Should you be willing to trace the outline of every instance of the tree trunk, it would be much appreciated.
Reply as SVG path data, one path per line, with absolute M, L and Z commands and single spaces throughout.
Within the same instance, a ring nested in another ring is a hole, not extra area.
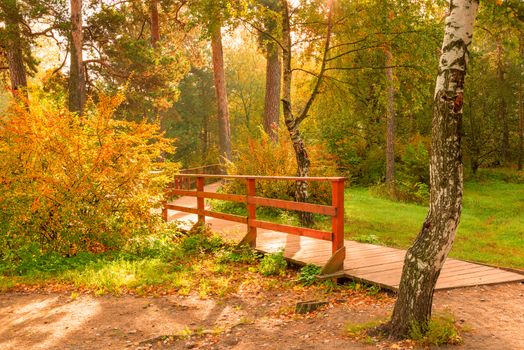
M 432 145 L 430 161 L 430 204 L 429 211 L 421 230 L 414 243 L 408 250 L 405 258 L 398 298 L 395 305 L 391 321 L 384 328 L 394 337 L 408 337 L 411 328 L 415 325 L 425 331 L 431 316 L 432 302 L 434 289 L 442 267 L 452 246 L 461 213 L 463 185 L 463 174 L 461 148 L 461 133 L 464 80 L 468 56 L 468 47 L 472 39 L 474 22 L 478 6 L 478 0 L 451 0 L 449 14 L 446 20 L 445 31 L 435 90 L 432 125 Z
M 158 12 L 158 0 L 151 0 L 150 6 L 150 10 L 151 32 L 151 43 L 154 48 L 160 39 L 159 13 Z
M 23 96 L 27 97 L 27 92 L 25 89 L 27 86 L 27 79 L 26 72 L 23 60 L 23 53 L 21 43 L 20 27 L 19 26 L 20 14 L 16 0 L 11 0 L 9 4 L 6 7 L 6 12 L 8 11 L 6 18 L 6 29 L 7 35 L 6 56 L 8 64 L 12 92 L 15 97 L 19 96 L 20 92 Z
M 519 141 L 518 164 L 518 170 L 523 170 L 524 146 L 524 94 L 523 90 L 524 86 L 523 82 L 524 68 L 524 34 L 520 34 L 519 43 L 519 47 L 521 59 L 520 64 L 519 90 L 519 105 L 518 109 L 519 119 Z
M 215 88 L 218 108 L 219 149 L 221 161 L 225 160 L 230 161 L 232 158 L 231 153 L 230 127 L 227 94 L 223 55 L 221 30 L 220 26 L 214 26 L 211 35 L 212 57 L 213 68 Z
M 478 126 L 475 119 L 473 115 L 473 110 L 471 101 L 469 101 L 469 111 L 470 115 L 469 119 L 470 127 L 470 133 L 469 137 L 471 145 L 470 164 L 471 170 L 474 175 L 476 174 L 480 165 L 480 147 L 478 137 L 480 135 L 480 131 L 478 130 Z M 485 100 L 483 102 L 485 105 Z
M 507 165 L 510 159 L 509 144 L 509 125 L 507 113 L 507 106 L 506 99 L 504 93 L 505 76 L 505 72 L 503 58 L 504 54 L 502 44 L 499 39 L 499 41 L 497 44 L 497 75 L 499 82 L 500 86 L 499 91 L 499 104 L 497 112 L 498 116 L 498 120 L 500 121 L 502 127 L 500 149 L 500 156 L 502 160 L 501 164 Z
M 292 113 L 291 96 L 292 77 L 291 60 L 291 35 L 289 13 L 287 1 L 283 0 L 282 5 L 283 20 L 282 24 L 283 66 L 283 78 L 282 99 L 284 120 L 294 148 L 295 156 L 297 163 L 297 176 L 304 177 L 309 176 L 310 160 L 303 140 L 300 134 L 296 120 Z M 308 184 L 304 181 L 297 181 L 295 191 L 295 199 L 300 202 L 306 202 L 308 198 Z M 300 212 L 300 220 L 303 225 L 310 226 L 313 221 L 312 213 Z
M 70 0 L 71 8 L 71 22 L 70 57 L 69 91 L 69 107 L 70 111 L 82 114 L 86 98 L 85 85 L 85 81 L 82 52 L 83 44 L 82 19 L 82 0 Z
M 320 70 L 317 76 L 317 80 L 309 97 L 300 113 L 296 116 L 293 115 L 291 99 L 292 73 L 291 65 L 292 51 L 289 8 L 287 0 L 281 0 L 282 14 L 283 81 L 282 100 L 284 115 L 284 120 L 294 148 L 297 165 L 297 176 L 302 177 L 308 177 L 310 165 L 310 160 L 306 150 L 305 145 L 298 128 L 300 124 L 308 115 L 308 113 L 319 91 L 326 68 L 326 64 L 328 60 L 328 51 L 330 47 L 330 42 L 333 22 L 332 24 L 333 1 L 328 1 L 327 30 L 323 56 L 321 64 Z M 296 181 L 295 197 L 297 201 L 306 202 L 308 197 L 308 186 L 306 181 Z M 303 225 L 307 226 L 311 226 L 313 222 L 313 218 L 312 213 L 300 212 L 300 220 Z
M 277 43 L 269 42 L 266 46 L 266 56 L 267 60 L 266 69 L 266 83 L 265 92 L 264 115 L 264 129 L 272 141 L 273 140 L 276 144 L 278 141 L 278 132 L 280 112 L 280 100 L 281 78 L 281 65 L 279 52 Z
M 205 162 L 201 164 L 206 164 L 208 154 L 208 150 L 209 128 L 209 118 L 208 114 L 204 111 L 203 116 L 202 125 L 201 142 L 202 140 L 201 149 L 201 159 Z M 204 95 L 203 91 L 205 90 L 201 89 L 200 92 L 202 102 L 204 99 L 203 95 Z
M 386 148 L 386 184 L 391 190 L 394 189 L 395 179 L 395 154 L 394 150 L 395 136 L 395 117 L 394 98 L 395 90 L 392 64 L 393 66 L 393 56 L 389 47 L 385 47 L 386 67 L 385 72 L 387 84 L 387 109 Z

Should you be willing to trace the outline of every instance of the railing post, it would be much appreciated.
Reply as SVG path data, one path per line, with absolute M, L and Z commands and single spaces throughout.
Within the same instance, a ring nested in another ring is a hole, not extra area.
M 332 252 L 335 253 L 344 246 L 344 180 L 342 179 L 336 181 L 332 181 L 332 204 L 336 209 L 336 216 L 332 217 L 332 229 L 333 235 L 332 248 Z
M 167 222 L 168 220 L 168 209 L 166 207 L 167 201 L 163 201 L 162 204 L 162 217 L 163 221 Z
M 248 222 L 247 227 L 247 233 L 243 240 L 242 240 L 241 244 L 245 243 L 249 244 L 252 248 L 256 248 L 256 244 L 257 228 L 253 224 L 252 220 L 256 220 L 256 204 L 250 202 L 250 198 L 256 196 L 256 180 L 253 178 L 248 178 L 246 182 L 247 190 L 247 215 L 248 213 L 247 222 Z
M 204 215 L 205 207 L 205 200 L 203 196 L 197 194 L 197 205 L 198 219 L 198 223 L 202 225 L 205 224 L 205 213 Z M 203 192 L 204 190 L 204 178 L 200 176 L 196 178 L 196 191 L 199 192 Z

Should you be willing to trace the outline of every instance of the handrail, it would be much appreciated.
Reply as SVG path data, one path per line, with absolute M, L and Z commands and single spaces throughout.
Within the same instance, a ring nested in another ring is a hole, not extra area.
M 183 177 L 197 177 L 212 178 L 235 179 L 248 179 L 263 180 L 286 181 L 328 181 L 332 182 L 345 180 L 345 177 L 307 177 L 285 176 L 271 176 L 249 175 L 226 175 L 204 174 L 185 174 L 184 172 Z
M 211 164 L 197 167 L 182 169 L 180 171 L 181 174 L 188 174 L 186 173 L 193 174 L 206 174 L 207 169 L 212 169 L 212 172 L 219 173 L 223 171 L 221 170 L 225 167 L 221 164 L 217 163 L 215 164 Z
M 188 208 L 164 202 L 162 213 L 163 219 L 167 222 L 169 209 L 196 214 L 198 215 L 198 224 L 205 224 L 205 216 L 247 224 L 247 232 L 241 243 L 246 243 L 255 249 L 256 245 L 257 228 L 273 230 L 295 235 L 304 236 L 324 240 L 331 241 L 333 255 L 322 271 L 323 275 L 336 272 L 343 268 L 343 262 L 345 257 L 344 236 L 344 177 L 292 177 L 237 175 L 179 174 L 172 183 L 172 187 L 166 189 L 165 193 L 169 196 L 177 195 L 197 197 L 197 208 Z M 309 181 L 330 182 L 332 189 L 332 205 L 323 205 L 262 197 L 256 195 L 256 180 L 287 181 Z M 322 230 L 279 224 L 256 219 L 256 206 L 263 206 L 308 212 L 328 216 L 332 218 L 331 232 Z M 217 193 L 204 191 L 205 180 L 210 178 L 231 179 L 242 179 L 246 181 L 246 195 Z M 245 203 L 247 208 L 247 217 L 205 210 L 205 198 L 210 198 Z M 196 189 L 190 189 L 192 179 L 196 180 Z

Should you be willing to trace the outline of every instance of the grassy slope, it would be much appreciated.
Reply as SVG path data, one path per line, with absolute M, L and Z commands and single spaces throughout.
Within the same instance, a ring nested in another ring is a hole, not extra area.
M 463 214 L 451 256 L 462 259 L 509 267 L 524 268 L 524 185 L 492 181 L 494 182 L 468 182 L 465 186 Z M 390 246 L 405 248 L 409 246 L 419 230 L 427 212 L 427 208 L 423 206 L 395 202 L 371 196 L 367 188 L 354 188 L 346 190 L 346 238 L 364 237 L 375 235 L 381 243 Z

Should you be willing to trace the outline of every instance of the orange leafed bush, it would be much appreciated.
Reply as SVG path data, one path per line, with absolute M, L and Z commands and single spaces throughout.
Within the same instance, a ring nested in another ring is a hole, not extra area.
M 228 174 L 274 176 L 296 176 L 297 164 L 292 144 L 289 137 L 286 133 L 282 133 L 277 144 L 271 141 L 267 135 L 263 132 L 260 140 L 250 138 L 245 145 L 240 145 L 235 162 L 228 164 Z M 337 176 L 336 163 L 332 155 L 330 155 L 322 145 L 308 145 L 307 148 L 311 163 L 309 176 Z M 266 197 L 294 200 L 295 183 L 291 181 L 257 181 L 257 194 Z M 331 196 L 331 188 L 328 182 L 310 182 L 308 191 L 310 196 L 309 202 L 316 203 L 329 203 Z M 226 186 L 225 191 L 233 193 L 243 193 L 246 185 L 242 182 L 232 182 Z
M 6 114 L 0 117 L 0 242 L 1 251 L 15 250 L 25 245 L 38 243 L 39 249 L 50 249 L 67 255 L 79 249 L 99 249 L 100 245 L 106 246 L 119 243 L 122 238 L 151 228 L 155 220 L 149 209 L 162 199 L 163 190 L 177 169 L 177 164 L 161 161 L 163 155 L 175 151 L 171 140 L 165 139 L 156 124 L 121 121 L 112 119 L 113 113 L 124 98 L 118 95 L 111 97 L 101 97 L 100 102 L 80 117 L 44 98 L 31 102 L 29 106 L 13 103 Z

